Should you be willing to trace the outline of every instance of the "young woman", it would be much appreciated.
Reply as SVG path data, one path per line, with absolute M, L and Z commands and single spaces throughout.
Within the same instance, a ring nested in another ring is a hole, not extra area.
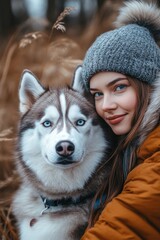
M 87 90 L 93 95 L 97 112 L 111 128 L 118 141 L 117 147 L 112 155 L 111 160 L 113 163 L 108 183 L 106 181 L 97 194 L 97 198 L 102 198 L 106 196 L 105 203 L 101 205 L 98 214 L 92 209 L 90 222 L 82 240 L 114 240 L 131 239 L 138 240 L 142 239 L 155 240 L 160 240 L 160 49 L 158 45 L 160 42 L 160 11 L 154 4 L 150 4 L 140 1 L 127 2 L 125 7 L 123 7 L 117 20 L 118 28 L 112 31 L 105 33 L 98 37 L 86 53 L 82 67 L 82 79 Z

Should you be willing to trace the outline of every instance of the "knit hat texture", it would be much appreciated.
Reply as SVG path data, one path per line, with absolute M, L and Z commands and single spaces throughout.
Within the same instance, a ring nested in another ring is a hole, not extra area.
M 119 28 L 105 33 L 99 36 L 91 46 L 87 52 L 83 62 L 82 69 L 82 78 L 88 88 L 89 84 L 89 81 L 94 74 L 99 72 L 108 71 L 121 73 L 151 84 L 153 83 L 157 75 L 160 71 L 160 48 L 156 42 L 158 34 L 160 39 L 160 9 L 157 13 L 159 18 L 159 22 L 156 20 L 155 22 L 155 10 L 153 14 L 153 6 L 141 2 L 135 1 L 133 3 L 129 3 L 123 10 L 120 14 L 121 15 L 125 14 L 125 19 L 119 21 L 119 25 L 124 25 Z M 132 8 L 132 12 L 130 12 L 130 8 Z M 119 20 L 122 16 L 119 16 Z

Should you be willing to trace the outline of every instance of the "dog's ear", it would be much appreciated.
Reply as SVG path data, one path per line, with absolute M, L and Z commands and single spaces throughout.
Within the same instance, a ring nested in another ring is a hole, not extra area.
M 19 98 L 20 104 L 19 109 L 20 107 L 20 112 L 23 114 L 25 114 L 29 109 L 38 97 L 45 92 L 45 88 L 44 88 L 33 74 L 33 73 L 28 70 L 24 70 L 22 74 L 19 90 Z
M 74 75 L 72 83 L 72 85 L 71 85 L 73 89 L 83 94 L 85 93 L 86 89 L 85 90 L 85 85 L 84 85 L 81 75 L 82 67 L 80 64 L 76 69 Z

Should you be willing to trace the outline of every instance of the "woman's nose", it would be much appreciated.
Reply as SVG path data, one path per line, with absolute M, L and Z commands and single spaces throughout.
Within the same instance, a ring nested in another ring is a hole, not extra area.
M 110 96 L 104 96 L 102 104 L 102 109 L 103 111 L 112 110 L 117 108 L 117 105 L 113 98 Z

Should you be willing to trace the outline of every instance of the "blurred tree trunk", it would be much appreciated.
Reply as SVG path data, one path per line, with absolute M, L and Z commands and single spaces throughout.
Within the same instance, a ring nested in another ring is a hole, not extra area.
M 1 0 L 0 3 L 0 35 L 5 36 L 10 31 L 11 27 L 15 26 L 14 25 L 14 19 L 11 8 L 11 0 Z

